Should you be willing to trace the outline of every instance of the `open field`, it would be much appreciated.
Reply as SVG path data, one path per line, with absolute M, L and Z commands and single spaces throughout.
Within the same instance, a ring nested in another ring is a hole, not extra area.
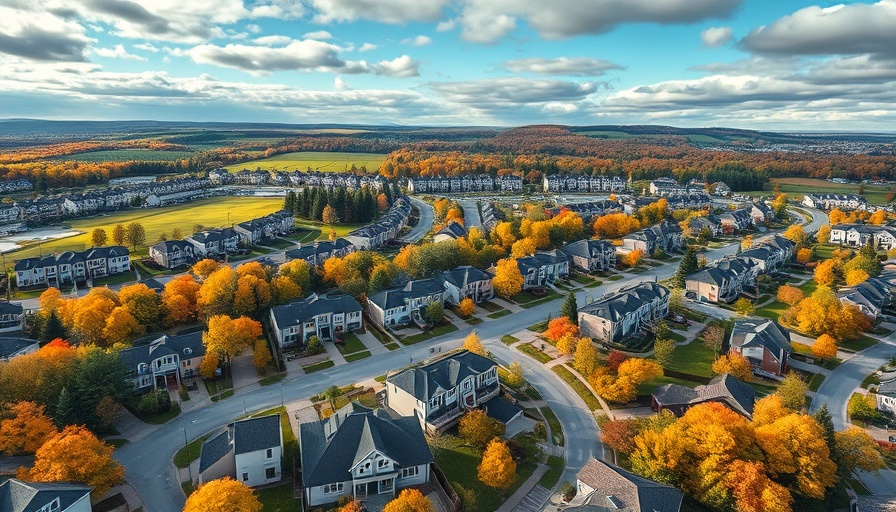
M 296 152 L 277 155 L 272 157 L 235 164 L 225 167 L 231 172 L 236 172 L 246 168 L 252 170 L 259 168 L 264 170 L 281 171 L 307 170 L 310 166 L 312 170 L 335 172 L 349 171 L 354 164 L 358 169 L 365 165 L 369 173 L 376 173 L 380 166 L 384 162 L 387 154 L 332 152 Z
M 146 244 L 153 245 L 163 233 L 170 237 L 174 228 L 180 228 L 185 235 L 192 233 L 194 224 L 201 224 L 206 228 L 226 226 L 229 212 L 231 223 L 239 223 L 269 214 L 282 208 L 283 199 L 241 196 L 229 196 L 205 199 L 189 203 L 154 209 L 139 209 L 123 211 L 109 215 L 69 221 L 71 228 L 82 232 L 82 234 L 62 239 L 41 243 L 40 248 L 35 244 L 5 255 L 8 265 L 14 260 L 70 250 L 83 250 L 90 247 L 90 232 L 96 227 L 105 228 L 111 240 L 111 231 L 117 223 L 127 224 L 133 222 L 140 222 L 146 230 Z M 145 248 L 138 248 L 138 254 L 147 252 Z
M 860 184 L 844 184 L 834 183 L 826 180 L 809 178 L 772 178 L 763 191 L 744 192 L 755 196 L 766 195 L 773 190 L 775 183 L 779 184 L 780 191 L 794 197 L 802 196 L 808 193 L 824 193 L 859 194 Z M 864 185 L 864 195 L 870 204 L 885 204 L 887 195 L 891 188 L 887 186 Z
M 119 150 L 108 150 L 87 152 L 78 154 L 57 156 L 49 159 L 56 161 L 106 162 L 145 161 L 172 161 L 184 159 L 188 159 L 195 154 L 189 151 L 166 151 L 143 149 L 121 149 Z

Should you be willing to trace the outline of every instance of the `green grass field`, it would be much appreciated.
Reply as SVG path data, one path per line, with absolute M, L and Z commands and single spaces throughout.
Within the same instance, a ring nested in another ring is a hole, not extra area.
M 121 149 L 119 150 L 108 150 L 87 152 L 78 154 L 57 156 L 49 159 L 55 161 L 107 162 L 144 161 L 171 161 L 184 159 L 188 159 L 195 154 L 189 151 L 165 151 L 145 149 Z
M 236 172 L 246 168 L 252 170 L 259 168 L 266 170 L 280 171 L 307 170 L 310 166 L 312 170 L 339 172 L 350 170 L 353 164 L 358 168 L 366 166 L 368 173 L 376 173 L 381 165 L 385 160 L 387 155 L 383 154 L 363 153 L 328 152 L 296 152 L 277 155 L 272 157 L 235 164 L 225 167 L 231 172 Z
M 62 239 L 43 242 L 39 249 L 37 244 L 6 254 L 7 263 L 25 258 L 70 250 L 83 250 L 90 247 L 90 234 L 95 227 L 105 228 L 110 239 L 112 230 L 116 224 L 141 223 L 146 231 L 146 244 L 151 245 L 157 242 L 159 235 L 164 233 L 170 238 L 172 231 L 179 227 L 185 236 L 193 232 L 193 225 L 200 224 L 206 228 L 226 226 L 229 212 L 231 223 L 239 223 L 269 214 L 282 208 L 282 198 L 237 197 L 233 196 L 204 199 L 190 203 L 154 209 L 141 209 L 129 210 L 105 216 L 74 220 L 69 223 L 72 228 L 83 232 L 82 234 Z M 147 253 L 146 247 L 138 247 L 137 255 Z
M 744 192 L 747 194 L 757 196 L 767 195 L 773 190 L 775 183 L 779 185 L 780 191 L 794 197 L 802 196 L 808 193 L 824 193 L 859 194 L 860 184 L 840 184 L 821 179 L 801 178 L 772 178 L 763 191 Z M 886 204 L 886 196 L 891 189 L 885 186 L 864 185 L 864 191 L 863 196 L 872 204 Z

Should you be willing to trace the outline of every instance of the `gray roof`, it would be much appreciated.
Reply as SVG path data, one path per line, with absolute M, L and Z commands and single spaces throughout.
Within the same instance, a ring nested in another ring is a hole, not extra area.
M 167 254 L 172 252 L 177 249 L 182 250 L 188 250 L 192 251 L 193 247 L 190 243 L 184 240 L 168 240 L 164 241 L 161 241 L 151 247 L 161 253 Z
M 325 420 L 299 424 L 299 437 L 303 484 L 307 487 L 351 480 L 351 469 L 373 451 L 377 451 L 394 461 L 399 469 L 432 463 L 433 459 L 419 422 L 415 417 L 392 418 L 382 409 L 372 410 L 355 403 L 350 403 Z
M 614 509 L 633 512 L 679 512 L 683 495 L 678 489 L 630 473 L 616 466 L 591 458 L 579 472 L 577 476 L 578 480 L 592 488 L 594 492 L 586 501 L 588 506 L 580 508 L 573 507 L 567 510 L 607 510 Z
M 402 389 L 421 401 L 428 401 L 438 389 L 449 390 L 455 387 L 470 375 L 479 375 L 497 364 L 490 359 L 465 350 L 422 366 L 408 369 L 389 377 L 387 381 Z
M 499 396 L 496 396 L 481 404 L 488 417 L 495 419 L 505 424 L 514 419 L 523 413 L 523 409 L 519 406 L 513 403 L 507 399 Z
M 14 315 L 18 315 L 22 314 L 24 310 L 22 304 L 11 303 L 7 301 L 0 301 L 0 315 L 8 315 L 6 314 Z
M 452 270 L 445 271 L 437 275 L 435 279 L 442 283 L 447 282 L 458 288 L 462 288 L 471 283 L 481 281 L 492 281 L 492 276 L 486 272 L 468 265 L 458 267 Z
M 24 338 L 8 337 L 0 337 L 0 359 L 5 359 L 18 352 L 32 345 L 40 343 L 36 340 Z
M 612 243 L 605 240 L 587 239 L 568 243 L 561 247 L 559 250 L 568 255 L 574 255 L 589 259 L 597 257 L 602 257 L 604 252 L 609 251 L 615 252 L 615 247 Z
M 97 247 L 78 252 L 70 251 L 63 252 L 58 255 L 53 254 L 43 257 L 35 257 L 18 260 L 15 265 L 14 270 L 19 271 L 28 270 L 39 267 L 51 267 L 60 264 L 71 264 L 87 260 L 102 259 L 113 257 L 128 255 L 129 252 L 127 248 L 120 246 L 109 246 L 107 247 Z
M 754 319 L 737 320 L 734 325 L 730 341 L 730 347 L 765 347 L 774 352 L 781 350 L 788 354 L 792 350 L 790 332 L 775 321 L 767 319 Z
M 205 353 L 205 346 L 202 341 L 202 330 L 196 332 L 174 336 L 164 335 L 160 338 L 147 338 L 142 341 L 138 340 L 133 347 L 127 348 L 118 352 L 119 358 L 129 371 L 136 371 L 138 364 L 143 363 L 149 365 L 151 361 L 164 355 L 177 354 L 181 360 L 196 357 L 202 357 Z
M 538 269 L 544 266 L 551 265 L 568 261 L 568 256 L 564 253 L 558 250 L 540 251 L 531 256 L 524 257 L 516 259 L 522 275 L 528 274 L 529 269 Z
M 629 313 L 636 311 L 648 303 L 652 302 L 658 298 L 666 297 L 670 293 L 668 289 L 654 282 L 645 282 L 624 287 L 603 296 L 591 303 L 579 308 L 579 312 L 593 315 L 613 321 L 617 321 L 623 318 Z
M 237 455 L 281 446 L 281 425 L 279 413 L 265 416 L 237 421 L 233 425 L 233 440 L 235 451 Z
M 202 473 L 230 452 L 231 448 L 230 438 L 228 429 L 224 428 L 214 435 L 205 440 L 201 446 L 199 472 Z
M 60 502 L 60 510 L 64 510 L 90 493 L 92 488 L 82 484 L 72 483 L 49 483 L 25 482 L 14 478 L 0 484 L 0 509 L 4 512 L 37 512 L 58 497 Z
M 372 294 L 368 297 L 368 301 L 374 304 L 384 311 L 404 305 L 408 301 L 441 293 L 445 290 L 436 279 L 423 279 L 407 282 L 404 287 L 385 290 Z
M 440 230 L 436 235 L 446 235 L 451 237 L 455 239 L 460 238 L 466 235 L 466 230 L 463 225 L 455 221 L 453 221 L 448 223 L 445 227 Z
M 273 307 L 271 311 L 279 328 L 296 325 L 312 319 L 320 314 L 335 313 L 361 312 L 361 305 L 352 297 L 348 295 L 340 295 L 332 297 L 314 294 L 304 299 Z
M 713 378 L 709 383 L 692 389 L 678 384 L 667 384 L 659 387 L 651 394 L 656 402 L 662 406 L 691 405 L 714 401 L 722 401 L 732 409 L 748 418 L 752 417 L 753 407 L 755 400 L 755 391 L 748 385 L 727 374 L 723 374 Z

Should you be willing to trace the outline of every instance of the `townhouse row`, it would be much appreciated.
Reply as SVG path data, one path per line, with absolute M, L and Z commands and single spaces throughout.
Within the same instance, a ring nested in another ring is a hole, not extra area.
M 311 171 L 275 172 L 263 170 L 250 171 L 246 169 L 233 173 L 222 167 L 209 172 L 209 178 L 214 185 L 234 184 L 263 186 L 267 185 L 291 187 L 311 186 L 338 187 L 353 189 L 361 188 L 366 186 L 379 191 L 388 185 L 389 181 L 379 175 L 370 175 L 345 172 L 323 172 Z
M 407 189 L 409 194 L 426 193 L 497 192 L 522 192 L 523 179 L 519 176 L 512 175 L 498 176 L 494 177 L 486 174 L 480 175 L 470 175 L 447 177 L 415 177 L 407 178 Z

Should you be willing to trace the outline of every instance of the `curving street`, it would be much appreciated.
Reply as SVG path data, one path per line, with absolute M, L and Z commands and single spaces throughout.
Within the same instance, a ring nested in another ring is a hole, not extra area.
M 408 197 L 413 206 L 419 210 L 420 216 L 418 223 L 404 236 L 398 240 L 406 243 L 415 243 L 423 238 L 432 228 L 434 221 L 434 211 L 432 205 L 426 202 L 411 196 Z
M 149 428 L 150 432 L 141 439 L 133 439 L 117 450 L 114 457 L 127 468 L 127 478 L 135 486 L 144 502 L 147 511 L 176 512 L 182 510 L 185 500 L 171 460 L 187 437 L 191 440 L 248 412 L 260 411 L 314 395 L 335 384 L 341 386 L 372 378 L 403 367 L 411 357 L 417 362 L 428 357 L 430 347 L 440 347 L 444 350 L 460 347 L 463 339 L 474 328 L 463 327 L 457 331 L 414 345 L 365 359 L 363 363 L 340 365 L 307 375 L 288 377 L 278 385 L 255 389 L 186 413 L 166 424 Z M 502 335 L 516 332 L 556 314 L 562 299 L 558 299 L 497 320 L 484 322 L 475 328 L 489 350 L 503 363 L 520 361 L 527 379 L 536 386 L 555 412 L 563 428 L 565 437 L 566 467 L 562 480 L 571 480 L 590 456 L 602 456 L 602 448 L 598 440 L 598 430 L 591 412 L 577 395 L 551 370 L 498 341 Z M 615 282 L 577 293 L 578 304 L 584 304 L 587 295 L 596 297 L 621 286 L 641 282 L 666 279 L 677 270 L 677 265 L 662 265 Z M 710 261 L 732 253 L 738 244 L 733 243 L 704 253 Z M 806 230 L 815 230 L 828 219 L 823 213 L 807 209 L 814 219 L 806 225 Z

